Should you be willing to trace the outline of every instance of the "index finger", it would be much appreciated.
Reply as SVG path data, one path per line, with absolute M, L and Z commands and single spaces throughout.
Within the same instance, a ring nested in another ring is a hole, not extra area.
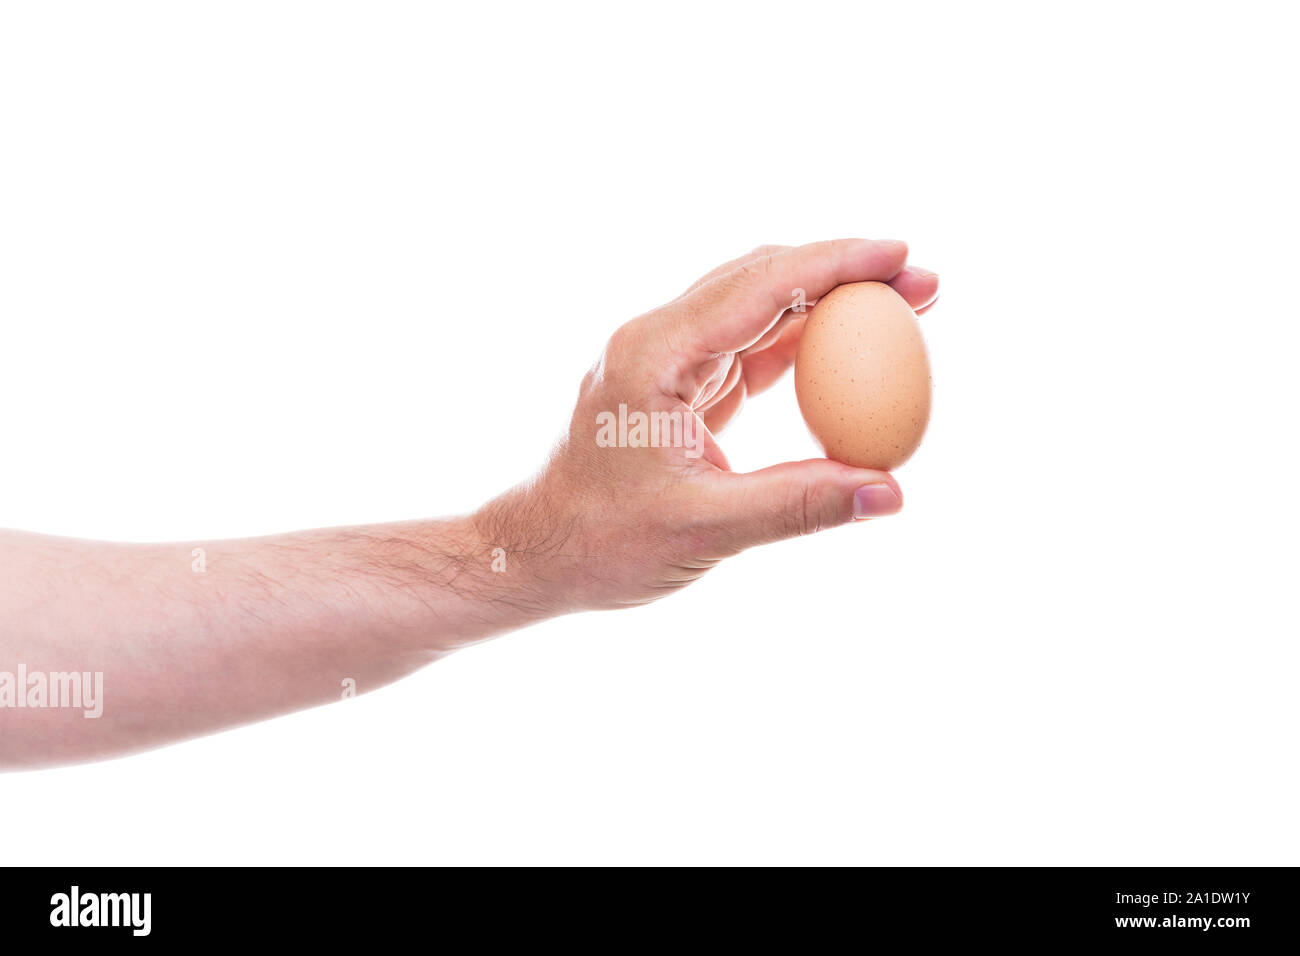
M 692 293 L 715 278 L 733 271 L 749 262 L 766 255 L 771 255 L 791 249 L 790 245 L 762 244 L 751 250 L 743 255 L 730 260 L 715 268 L 697 280 L 678 297 L 680 299 Z
M 738 352 L 754 344 L 792 303 L 800 299 L 815 300 L 841 284 L 862 281 L 890 281 L 904 266 L 907 255 L 907 244 L 896 240 L 841 239 L 814 243 L 758 257 L 728 273 L 720 275 L 673 303 L 681 324 L 681 337 L 704 355 Z

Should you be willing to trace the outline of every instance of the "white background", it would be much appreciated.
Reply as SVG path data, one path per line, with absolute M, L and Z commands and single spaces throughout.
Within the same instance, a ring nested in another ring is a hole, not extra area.
M 370 696 L 113 763 L 0 777 L 6 863 L 466 863 L 1295 864 L 1298 860 L 1297 399 L 1295 33 L 1282 5 L 1030 4 L 529 5 L 9 3 L 0 8 L 0 525 L 86 537 L 197 540 L 463 511 L 533 471 L 565 423 L 581 375 L 616 325 L 672 297 L 710 267 L 757 244 L 857 235 L 909 240 L 914 262 L 942 273 L 942 302 L 923 318 L 937 387 L 931 431 L 898 477 L 908 498 L 903 515 L 743 554 L 680 595 L 643 610 L 560 619 L 461 654 Z M 738 470 L 816 454 L 786 382 L 748 407 L 722 443 Z

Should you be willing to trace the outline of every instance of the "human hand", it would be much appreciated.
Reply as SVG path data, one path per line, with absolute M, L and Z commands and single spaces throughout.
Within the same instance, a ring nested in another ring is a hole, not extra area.
M 752 546 L 899 511 L 903 501 L 897 483 L 889 473 L 853 467 L 824 458 L 780 464 L 747 474 L 734 474 L 714 436 L 738 413 L 746 397 L 768 389 L 792 364 L 806 315 L 793 310 L 801 293 L 808 306 L 839 284 L 885 280 L 920 313 L 937 298 L 938 276 L 906 265 L 907 248 L 902 242 L 847 239 L 795 247 L 763 246 L 708 273 L 678 298 L 616 329 L 597 364 L 584 377 L 569 429 L 538 476 L 485 506 L 474 518 L 482 539 L 512 555 L 512 567 L 527 577 L 533 601 L 555 612 L 644 604 L 688 584 L 724 558 Z
M 823 459 L 781 464 L 749 474 L 733 474 L 714 437 L 750 394 L 768 387 L 791 363 L 804 317 L 789 310 L 800 288 L 808 302 L 847 281 L 887 280 L 917 309 L 932 303 L 938 284 L 932 273 L 906 269 L 903 244 L 846 239 L 792 249 L 765 247 L 719 268 L 677 299 L 618 328 L 583 382 L 568 431 L 538 475 L 469 516 L 294 532 L 275 536 L 200 543 L 129 545 L 0 532 L 0 659 L 27 660 L 43 670 L 78 660 L 77 676 L 113 674 L 112 704 L 90 721 L 87 707 L 4 709 L 0 722 L 0 771 L 124 754 L 298 709 L 383 685 L 449 652 L 558 613 L 643 604 L 687 584 L 724 558 L 753 545 L 898 510 L 902 502 L 892 476 Z M 639 414 L 659 425 L 643 435 L 632 422 Z M 191 563 L 195 553 L 206 555 L 201 570 Z

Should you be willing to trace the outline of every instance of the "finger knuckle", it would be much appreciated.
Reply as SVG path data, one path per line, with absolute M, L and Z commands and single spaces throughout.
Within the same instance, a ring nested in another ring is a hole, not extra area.
M 580 396 L 594 392 L 604 375 L 604 368 L 605 358 L 603 354 L 586 372 L 581 381 L 579 391 Z
M 820 497 L 815 488 L 804 482 L 792 482 L 786 490 L 784 516 L 785 524 L 784 531 L 791 537 L 813 534 L 822 529 Z
M 617 367 L 622 365 L 629 361 L 637 352 L 639 335 L 634 320 L 619 327 L 612 333 L 607 343 L 605 351 L 605 364 Z
M 748 284 L 764 282 L 771 274 L 773 269 L 774 256 L 770 253 L 761 255 L 747 263 L 740 271 L 742 279 Z

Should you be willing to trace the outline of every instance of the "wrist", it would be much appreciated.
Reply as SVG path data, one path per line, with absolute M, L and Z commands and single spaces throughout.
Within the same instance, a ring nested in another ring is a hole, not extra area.
M 345 596 L 360 600 L 360 619 L 388 634 L 386 641 L 395 654 L 438 655 L 538 622 L 558 612 L 550 594 L 525 571 L 526 565 L 485 533 L 479 512 L 455 518 L 413 521 L 336 530 L 314 545 L 313 552 L 333 555 L 327 561 Z
M 534 480 L 512 489 L 488 502 L 471 515 L 469 521 L 477 548 L 488 557 L 492 576 L 491 583 L 500 600 L 514 606 L 527 616 L 542 619 L 585 609 L 580 582 L 585 561 L 576 532 L 581 519 L 567 510 L 573 501 L 555 500 L 540 480 Z

